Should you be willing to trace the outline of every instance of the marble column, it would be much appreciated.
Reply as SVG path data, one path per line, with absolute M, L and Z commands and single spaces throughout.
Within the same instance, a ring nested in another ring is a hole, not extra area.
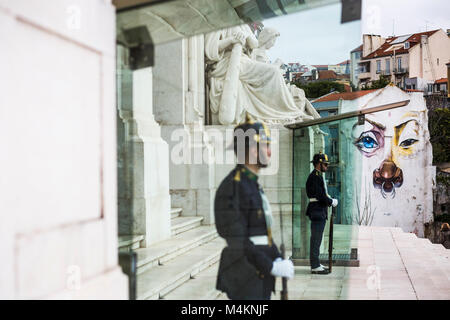
M 154 119 L 152 104 L 153 99 L 152 92 L 152 68 L 145 68 L 135 71 L 123 70 L 123 76 L 129 78 L 130 87 L 121 91 L 131 96 L 131 103 L 124 102 L 119 105 L 119 116 L 123 122 L 122 131 L 120 125 L 118 132 L 119 140 L 122 132 L 123 142 L 119 147 L 119 206 L 119 235 L 144 235 L 145 239 L 141 245 L 146 247 L 153 243 L 166 239 L 170 237 L 170 205 L 169 182 L 169 152 L 167 143 L 161 137 L 161 128 Z
M 213 214 L 214 188 L 214 165 L 207 162 L 212 159 L 214 153 L 204 126 L 205 108 L 204 77 L 204 44 L 203 35 L 193 37 L 164 44 L 155 47 L 154 88 L 154 97 L 155 119 L 161 126 L 162 136 L 169 145 L 170 153 L 170 187 L 172 207 L 182 207 L 182 216 L 204 216 L 203 224 L 214 224 Z

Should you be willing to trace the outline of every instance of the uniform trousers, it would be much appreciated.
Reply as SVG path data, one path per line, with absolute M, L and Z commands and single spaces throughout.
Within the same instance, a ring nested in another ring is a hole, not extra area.
M 320 255 L 320 246 L 322 241 L 322 237 L 326 222 L 326 220 L 320 220 L 318 221 L 311 221 L 311 225 L 310 248 L 310 264 L 312 269 L 316 268 L 320 266 L 319 253 Z

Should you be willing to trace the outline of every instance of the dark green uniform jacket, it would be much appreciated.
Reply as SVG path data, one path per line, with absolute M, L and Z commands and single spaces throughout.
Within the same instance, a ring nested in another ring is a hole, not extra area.
M 226 240 L 228 246 L 222 250 L 216 288 L 225 292 L 234 299 L 262 299 L 275 290 L 275 279 L 270 273 L 274 260 L 281 256 L 279 250 L 272 241 L 267 229 L 260 188 L 257 181 L 258 177 L 244 166 L 238 165 L 222 182 L 217 191 L 215 199 L 215 220 L 218 234 Z M 268 245 L 256 245 L 251 242 L 249 236 L 268 236 Z

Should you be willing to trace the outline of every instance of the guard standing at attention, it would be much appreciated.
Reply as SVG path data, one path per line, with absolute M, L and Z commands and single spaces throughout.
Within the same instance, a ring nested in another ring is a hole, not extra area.
M 329 164 L 327 155 L 320 152 L 315 154 L 312 161 L 314 169 L 309 176 L 306 183 L 306 192 L 309 199 L 306 214 L 311 221 L 310 252 L 310 257 L 311 273 L 316 274 L 328 274 L 328 269 L 321 265 L 319 259 L 320 249 L 323 233 L 328 215 L 328 207 L 331 206 L 336 207 L 339 201 L 330 197 L 327 192 L 327 186 L 322 174 L 328 170 L 328 166 Z
M 222 250 L 217 279 L 216 288 L 226 293 L 229 299 L 246 300 L 269 300 L 275 289 L 275 276 L 292 278 L 294 274 L 294 267 L 291 260 L 283 260 L 277 247 L 272 238 L 271 228 L 272 224 L 272 214 L 268 199 L 258 182 L 258 173 L 261 168 L 267 167 L 271 156 L 270 141 L 270 132 L 265 124 L 248 119 L 245 123 L 236 127 L 234 131 L 234 151 L 237 157 L 238 164 L 225 178 L 221 183 L 216 193 L 215 200 L 215 220 L 218 234 L 226 240 L 227 246 Z

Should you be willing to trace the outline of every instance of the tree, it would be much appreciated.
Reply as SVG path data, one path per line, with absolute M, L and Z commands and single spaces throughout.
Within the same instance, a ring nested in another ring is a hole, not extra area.
M 435 108 L 437 109 L 430 110 L 428 114 L 429 119 L 428 123 L 430 135 L 430 141 L 432 145 L 433 151 L 433 163 L 435 164 L 439 163 L 450 162 L 450 109 L 442 108 Z
M 324 95 L 334 91 L 339 92 L 345 92 L 345 88 L 343 84 L 332 81 L 318 81 L 316 82 L 312 82 L 304 84 L 305 83 L 296 82 L 293 84 L 305 91 L 305 96 L 308 98 L 317 98 Z
M 379 80 L 375 80 L 370 83 L 372 84 L 367 85 L 362 88 L 362 90 L 366 90 L 379 89 L 386 87 L 390 82 L 390 81 L 389 77 L 385 76 L 380 76 Z

